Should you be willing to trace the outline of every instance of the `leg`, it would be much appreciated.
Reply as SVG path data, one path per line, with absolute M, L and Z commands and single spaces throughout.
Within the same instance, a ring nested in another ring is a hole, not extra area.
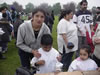
M 78 36 L 78 50 L 76 52 L 76 58 L 80 56 L 79 55 L 80 48 L 82 45 L 82 36 Z
M 94 55 L 93 54 L 93 59 L 96 63 L 98 66 L 99 68 L 100 66 L 100 59 L 99 59 Z
M 74 52 L 69 52 L 71 53 L 66 53 L 62 55 L 62 60 L 61 61 L 63 64 L 63 68 L 62 69 L 63 71 L 67 71 L 69 67 L 70 63 L 71 65 L 72 59 Z
M 26 68 L 30 69 L 30 59 L 34 56 L 30 53 L 24 52 L 23 50 L 19 49 L 19 54 L 22 67 L 26 67 Z

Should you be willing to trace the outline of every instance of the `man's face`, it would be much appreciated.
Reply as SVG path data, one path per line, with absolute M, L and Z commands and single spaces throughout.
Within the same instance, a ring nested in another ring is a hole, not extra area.
M 87 8 L 87 3 L 85 2 L 83 2 L 82 6 L 81 4 L 81 9 L 84 10 L 88 9 Z

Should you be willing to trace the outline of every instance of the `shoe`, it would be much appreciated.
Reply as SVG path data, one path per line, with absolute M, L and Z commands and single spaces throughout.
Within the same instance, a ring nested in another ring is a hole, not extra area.
M 7 57 L 4 56 L 0 57 L 0 59 L 7 59 L 5 58 Z

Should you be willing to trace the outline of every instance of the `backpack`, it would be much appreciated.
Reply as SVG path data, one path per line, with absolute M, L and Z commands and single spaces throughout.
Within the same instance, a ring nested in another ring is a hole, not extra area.
M 30 71 L 30 70 L 24 67 L 20 67 L 16 69 L 16 71 L 15 75 L 33 75 Z
M 28 69 L 25 67 L 20 67 L 16 69 L 15 75 L 34 75 L 38 69 L 39 68 L 31 67 L 32 68 L 32 72 Z

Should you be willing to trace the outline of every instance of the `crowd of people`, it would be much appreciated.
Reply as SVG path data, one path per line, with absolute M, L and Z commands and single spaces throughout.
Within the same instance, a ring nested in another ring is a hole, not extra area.
M 24 21 L 26 19 L 21 19 L 21 16 L 23 16 L 23 12 L 22 15 L 15 12 L 17 11 L 13 8 L 12 7 L 12 12 L 9 12 L 7 8 L 5 7 L 0 8 L 0 59 L 4 59 L 5 57 L 1 54 L 4 53 L 7 49 L 7 45 L 11 40 L 10 41 L 10 36 L 14 36 L 16 40 L 16 42 L 15 43 L 18 48 L 18 53 L 20 58 L 21 66 L 26 68 L 30 70 L 32 66 L 33 67 L 38 67 L 39 70 L 35 72 L 38 73 L 47 73 L 51 72 L 70 71 L 68 72 L 77 71 L 85 71 L 96 70 L 100 70 L 100 48 L 100 10 L 99 6 L 97 9 L 97 13 L 95 17 L 96 18 L 94 22 L 93 19 L 93 17 L 91 12 L 88 10 L 87 9 L 88 3 L 86 0 L 82 0 L 80 3 L 80 10 L 79 10 L 75 13 L 70 9 L 64 9 L 61 13 L 59 18 L 59 22 L 57 26 L 57 38 L 58 50 L 54 49 L 52 45 L 53 43 L 53 39 L 51 33 L 53 32 L 52 29 L 54 22 L 54 17 L 53 10 L 51 13 L 45 12 L 42 8 L 38 7 L 34 9 L 32 13 L 32 17 Z M 74 54 L 75 56 L 75 60 L 72 61 L 72 58 Z

